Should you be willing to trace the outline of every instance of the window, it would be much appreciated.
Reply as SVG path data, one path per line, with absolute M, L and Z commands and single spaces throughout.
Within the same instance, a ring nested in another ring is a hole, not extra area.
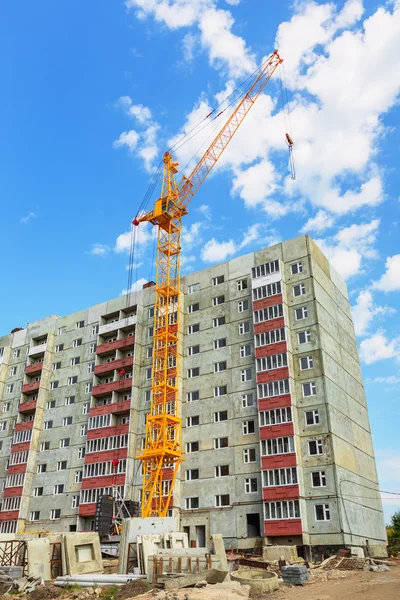
M 242 407 L 245 408 L 251 407 L 255 405 L 255 401 L 253 393 L 250 393 L 246 394 L 242 394 L 241 399 L 242 397 Z
M 253 376 L 252 373 L 252 368 L 248 368 L 241 371 L 241 382 L 244 382 L 251 381 Z
M 155 310 L 154 306 L 148 309 L 148 318 L 154 318 L 154 314 Z
M 212 278 L 212 285 L 215 286 L 224 283 L 224 275 L 222 275 Z
M 216 466 L 215 469 L 215 477 L 220 477 L 229 476 L 229 465 L 222 465 L 220 466 Z
M 200 306 L 199 303 L 195 303 L 188 306 L 188 313 L 190 314 L 196 312 L 200 310 Z
M 185 500 L 185 509 L 188 510 L 195 509 L 199 508 L 199 498 L 197 497 L 186 497 Z
M 90 403 L 84 403 L 82 409 L 82 414 L 87 415 L 85 414 L 89 414 L 90 408 Z
M 154 326 L 150 326 L 152 327 L 148 327 L 148 336 L 149 338 L 154 336 Z
M 212 298 L 212 305 L 215 306 L 225 303 L 225 297 L 224 295 L 220 295 L 220 296 Z
M 213 319 L 213 327 L 218 327 L 224 325 L 225 325 L 226 319 L 225 321 L 225 316 L 221 316 Z
M 47 464 L 45 463 L 43 464 L 39 464 L 37 467 L 37 474 L 45 473 L 47 470 Z
M 96 352 L 97 344 L 95 343 L 91 343 L 89 347 L 89 352 L 90 354 L 94 354 Z
M 256 347 L 260 347 L 269 345 L 277 343 L 286 340 L 285 332 L 285 328 L 280 328 L 273 330 L 268 331 L 255 335 L 255 341 Z
M 72 359 L 71 357 L 70 364 L 72 366 L 79 365 L 80 363 L 80 357 L 73 357 Z
M 303 387 L 303 395 L 304 397 L 317 395 L 316 394 L 316 386 L 315 382 L 309 382 L 311 383 L 307 383 L 303 384 L 302 389 Z
M 75 402 L 75 396 L 67 396 L 65 399 L 65 404 L 66 406 L 73 405 Z
M 238 311 L 239 313 L 247 311 L 250 307 L 249 302 L 249 300 L 238 301 Z
M 318 455 L 322 455 L 323 453 L 323 443 L 322 439 L 317 439 L 319 440 L 311 440 L 308 442 L 309 450 L 309 455 L 311 456 Z
M 68 416 L 63 418 L 63 426 L 67 426 L 72 424 L 73 420 L 73 418 L 72 416 Z
M 303 284 L 298 284 L 300 285 L 293 286 L 293 295 L 296 297 L 303 295 L 305 295 L 306 291 L 305 285 Z
M 148 359 L 152 358 L 153 354 L 153 349 L 152 347 L 148 347 L 146 351 L 146 358 L 148 358 Z
M 199 391 L 194 391 L 187 393 L 187 401 L 190 402 L 197 401 L 201 398 L 200 397 Z
M 45 441 L 47 442 L 42 442 L 40 445 L 40 451 L 48 451 L 50 448 L 50 441 Z
M 53 426 L 53 421 L 51 420 L 47 421 L 45 421 L 44 424 L 44 430 L 47 430 L 52 428 Z
M 227 362 L 225 361 L 220 361 L 222 362 L 214 363 L 214 373 L 225 371 L 227 368 Z
M 219 338 L 221 339 L 214 340 L 214 341 L 213 345 L 214 349 L 219 349 L 227 346 L 227 342 L 226 338 Z
M 247 344 L 240 347 L 240 357 L 242 358 L 246 357 L 251 356 L 252 352 L 252 348 L 251 344 Z
M 214 422 L 218 422 L 225 421 L 228 419 L 228 413 L 225 409 L 225 411 L 219 411 L 214 413 Z
M 8 384 L 6 389 L 6 393 L 12 393 L 14 388 L 14 384 Z
M 73 345 L 72 343 L 73 348 L 74 348 L 78 347 L 82 345 L 82 340 L 83 342 L 82 338 L 77 339 L 73 340 Z
M 200 369 L 199 367 L 195 367 L 187 370 L 187 378 L 191 378 L 198 377 L 200 374 Z
M 30 514 L 30 521 L 39 521 L 40 519 L 40 511 L 31 511 Z
M 300 509 L 298 500 L 291 500 L 287 501 L 265 502 L 264 505 L 264 520 L 276 520 L 287 519 L 300 518 Z
M 64 438 L 60 440 L 59 448 L 64 448 L 69 447 L 70 443 L 70 439 L 68 438 Z
M 66 328 L 64 325 L 63 327 L 59 327 L 58 330 L 58 335 L 61 335 L 66 333 Z
M 223 396 L 227 394 L 227 386 L 218 386 L 214 388 L 214 397 L 216 397 Z
M 59 461 L 57 464 L 57 471 L 67 470 L 67 462 L 66 460 L 64 461 Z
M 275 261 L 268 262 L 258 266 L 252 268 L 252 279 L 266 276 L 276 272 L 279 272 L 279 260 L 273 260 Z
M 192 442 L 188 442 L 186 445 L 186 453 L 194 453 L 199 451 L 199 441 L 194 441 Z
M 326 487 L 326 476 L 325 471 L 319 471 L 315 472 L 311 472 L 311 481 L 312 487 Z
M 316 521 L 329 521 L 330 519 L 330 509 L 329 504 L 322 504 L 318 505 L 315 505 L 315 517 Z
M 94 335 L 98 334 L 99 330 L 99 324 L 95 324 L 97 325 L 93 325 L 91 331 L 92 335 Z
M 68 377 L 68 385 L 73 385 L 77 383 L 78 383 L 78 377 L 76 376 L 70 376 L 72 377 Z
M 85 392 L 86 394 L 91 393 L 92 389 L 92 383 L 90 382 L 85 385 Z
M 257 478 L 245 478 L 244 482 L 245 486 L 245 493 L 257 493 L 258 491 L 258 485 Z
M 43 487 L 35 487 L 33 491 L 33 496 L 36 497 L 43 496 Z
M 241 291 L 247 289 L 248 287 L 248 282 L 246 278 L 245 278 L 237 281 L 237 291 Z
M 276 354 L 256 359 L 256 368 L 257 372 L 262 372 L 266 371 L 273 370 L 287 366 L 287 353 L 279 353 L 281 354 Z
M 15 376 L 17 373 L 17 367 L 15 366 L 10 368 L 10 376 Z
M 188 334 L 192 334 L 200 331 L 200 324 L 198 323 L 194 323 L 196 324 L 189 325 L 188 328 Z
M 304 330 L 306 331 L 299 332 L 298 335 L 298 343 L 301 344 L 308 343 L 311 341 L 311 337 L 310 330 Z
M 311 356 L 305 356 L 307 357 L 302 357 L 299 359 L 300 369 L 301 370 L 307 370 L 313 368 L 313 357 Z
M 2 411 L 4 413 L 9 411 L 10 407 L 10 403 L 8 402 L 7 402 L 3 404 Z
M 215 498 L 215 506 L 218 507 L 230 506 L 230 495 L 228 494 L 223 494 L 219 495 L 216 495 Z
M 288 468 L 272 469 L 262 472 L 263 482 L 263 487 L 272 487 L 289 485 L 293 485 L 298 483 L 297 471 L 296 467 L 286 467 Z
M 308 308 L 306 307 L 302 307 L 295 310 L 295 318 L 297 321 L 300 320 L 307 318 L 308 314 Z
M 61 509 L 51 509 L 50 514 L 50 520 L 54 520 L 62 518 L 61 517 Z
M 311 425 L 318 424 L 320 423 L 319 410 L 312 410 L 310 411 L 306 411 L 305 414 L 305 419 L 306 425 Z
M 254 311 L 254 322 L 257 323 L 263 322 L 275 319 L 283 316 L 283 304 L 278 304 L 273 306 L 268 307 Z
M 243 322 L 239 324 L 239 334 L 245 334 L 250 332 L 250 322 Z
M 73 496 L 72 499 L 72 506 L 71 504 L 72 509 L 78 508 L 80 503 L 79 500 L 79 496 Z
M 200 291 L 200 283 L 195 283 L 188 286 L 188 294 L 191 294 L 195 292 Z
M 188 349 L 188 356 L 195 355 L 195 354 L 199 354 L 200 350 L 200 346 L 198 345 L 194 345 L 196 346 L 190 346 Z
M 13 354 L 13 358 L 15 359 L 20 357 L 20 349 L 16 350 L 14 350 Z
M 199 478 L 199 469 L 190 469 L 185 471 L 185 480 L 188 481 L 198 480 Z
M 195 415 L 197 416 L 190 416 L 186 418 L 186 425 L 187 427 L 191 427 L 198 426 L 200 423 L 199 415 Z
M 278 282 L 269 284 L 253 289 L 253 299 L 254 301 L 262 299 L 281 294 L 282 290 L 282 286 L 280 281 Z
M 64 344 L 60 344 L 55 346 L 55 352 L 57 353 L 63 351 L 64 348 Z
M 283 407 L 259 412 L 259 422 L 260 426 L 269 426 L 283 423 L 287 423 L 292 422 L 292 414 L 291 407 Z
M 261 456 L 269 456 L 276 455 L 287 454 L 295 452 L 294 440 L 293 436 L 286 436 L 265 440 L 261 440 Z
M 223 438 L 218 438 L 214 439 L 214 447 L 215 449 L 219 449 L 228 447 L 228 437 L 221 437 Z
M 243 435 L 246 435 L 255 433 L 255 421 L 251 420 L 252 421 L 246 421 L 242 422 L 242 429 Z
M 293 275 L 298 274 L 303 272 L 303 266 L 301 261 L 298 262 L 291 265 L 291 274 Z
M 83 471 L 75 471 L 74 483 L 78 483 L 82 482 Z
M 79 449 L 78 447 L 78 459 L 83 459 L 85 456 L 85 449 L 84 447 L 80 447 Z
M 152 367 L 147 367 L 149 368 L 146 368 L 145 372 L 145 376 L 146 380 L 151 380 L 152 376 Z

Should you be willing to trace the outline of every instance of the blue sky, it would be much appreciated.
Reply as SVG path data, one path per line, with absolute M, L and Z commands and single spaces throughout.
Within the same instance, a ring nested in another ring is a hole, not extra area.
M 347 281 L 354 313 L 382 490 L 400 492 L 399 422 L 400 362 L 400 258 L 398 225 L 400 217 L 398 160 L 399 135 L 400 2 L 381 4 L 372 1 L 271 3 L 246 0 L 92 0 L 63 2 L 15 0 L 0 5 L 1 97 L 1 186 L 2 306 L 0 326 L 1 333 L 53 313 L 63 315 L 118 295 L 126 287 L 128 272 L 129 227 L 164 150 L 201 119 L 254 70 L 276 46 L 284 59 L 297 173 L 296 182 L 290 181 L 282 109 L 277 76 L 269 83 L 215 171 L 192 201 L 183 236 L 183 270 L 188 272 L 308 231 Z M 138 265 L 133 276 L 140 282 L 152 275 L 153 239 L 149 228 L 140 229 Z M 181 148 L 177 157 L 183 167 L 213 133 L 211 126 Z M 399 498 L 384 500 L 387 519 L 400 504 Z

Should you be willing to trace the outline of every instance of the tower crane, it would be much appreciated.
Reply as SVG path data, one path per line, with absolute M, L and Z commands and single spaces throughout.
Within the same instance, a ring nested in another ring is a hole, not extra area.
M 180 281 L 181 221 L 188 212 L 189 203 L 217 162 L 225 149 L 277 68 L 283 61 L 276 49 L 260 69 L 257 76 L 245 92 L 242 98 L 190 174 L 177 181 L 178 165 L 169 151 L 162 158 L 163 168 L 161 195 L 155 202 L 153 209 L 145 214 L 140 213 L 132 220 L 133 227 L 147 221 L 157 227 L 157 245 L 152 374 L 150 409 L 146 419 L 145 447 L 138 459 L 142 460 L 143 472 L 142 499 L 142 517 L 166 517 L 173 495 L 174 485 L 182 458 L 182 428 L 179 405 L 180 391 L 182 385 L 179 348 L 181 332 L 182 315 L 180 315 L 181 292 Z M 293 145 L 291 137 L 286 135 L 289 145 Z

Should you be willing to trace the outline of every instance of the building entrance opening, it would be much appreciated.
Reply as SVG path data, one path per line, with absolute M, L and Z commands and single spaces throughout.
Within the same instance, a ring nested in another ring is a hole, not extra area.
M 247 524 L 247 537 L 252 538 L 261 536 L 260 535 L 260 517 L 258 513 L 254 513 L 256 514 L 246 514 Z
M 200 525 L 202 526 L 196 526 L 196 541 L 197 547 L 203 548 L 206 547 L 206 529 L 204 525 Z

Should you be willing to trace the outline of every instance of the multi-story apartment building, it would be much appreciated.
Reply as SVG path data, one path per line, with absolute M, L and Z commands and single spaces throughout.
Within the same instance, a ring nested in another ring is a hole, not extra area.
M 199 546 L 207 543 L 211 532 L 221 532 L 228 547 L 251 547 L 260 535 L 269 543 L 290 543 L 317 550 L 345 545 L 369 545 L 381 553 L 386 537 L 368 415 L 346 286 L 313 241 L 306 235 L 182 277 L 181 404 L 184 460 L 174 491 L 171 512 L 180 515 L 182 527 Z M 0 338 L 0 532 L 91 529 L 97 497 L 117 486 L 120 496 L 140 502 L 141 464 L 134 458 L 143 449 L 146 416 L 150 403 L 154 289 L 149 283 L 143 290 L 105 302 L 66 317 L 50 316 Z

